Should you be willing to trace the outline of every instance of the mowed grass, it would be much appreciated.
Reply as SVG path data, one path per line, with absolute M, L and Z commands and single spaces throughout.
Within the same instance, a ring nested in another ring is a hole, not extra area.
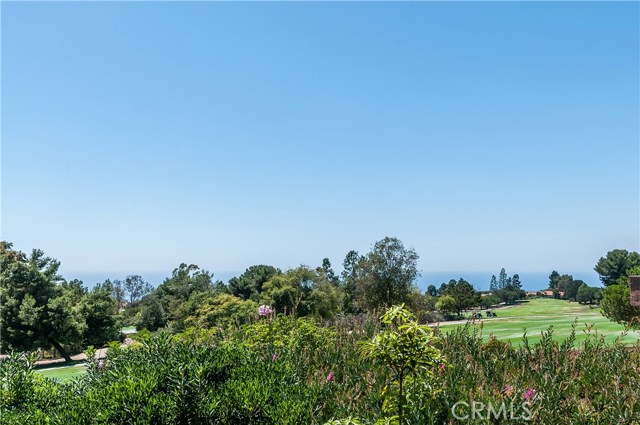
M 82 365 L 73 365 L 69 366 L 59 366 L 40 369 L 36 369 L 36 371 L 46 377 L 51 378 L 55 378 L 59 379 L 63 382 L 68 381 L 85 373 L 85 367 Z
M 576 334 L 576 344 L 583 342 L 592 335 L 604 335 L 607 342 L 612 342 L 618 337 L 622 337 L 621 341 L 626 344 L 634 344 L 640 340 L 640 331 L 630 331 L 625 334 L 624 326 L 611 321 L 602 315 L 598 308 L 592 309 L 587 305 L 555 299 L 535 299 L 515 305 L 492 310 L 497 313 L 498 318 L 483 318 L 470 326 L 483 334 L 483 339 L 487 340 L 492 335 L 501 340 L 511 341 L 515 345 L 521 345 L 525 327 L 529 342 L 534 343 L 540 340 L 542 332 L 552 326 L 554 340 L 564 340 L 571 334 L 572 326 L 577 319 Z M 440 328 L 444 333 L 465 324 L 451 324 L 441 323 Z

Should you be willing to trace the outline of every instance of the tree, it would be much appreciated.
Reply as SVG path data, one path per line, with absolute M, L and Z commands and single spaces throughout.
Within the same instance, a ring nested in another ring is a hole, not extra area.
M 126 297 L 124 286 L 122 280 L 116 279 L 118 280 L 114 280 L 111 286 L 112 288 L 112 297 L 116 300 L 118 304 L 118 308 L 122 307 L 125 303 Z M 111 283 L 108 279 L 105 283 L 107 282 Z
M 603 315 L 616 322 L 638 329 L 640 329 L 640 307 L 631 306 L 630 299 L 630 276 L 640 274 L 640 266 L 636 266 L 626 271 L 626 276 L 619 277 L 615 283 L 610 285 L 603 290 L 601 306 Z
M 129 298 L 130 305 L 133 306 L 145 296 L 151 292 L 153 288 L 138 275 L 130 275 L 125 278 L 123 286 L 125 291 Z
M 438 292 L 435 286 L 436 285 L 430 284 L 427 289 L 427 294 L 432 297 L 436 297 L 438 294 Z
M 343 270 L 341 274 L 342 282 L 342 287 L 345 295 L 344 300 L 344 311 L 348 313 L 358 313 L 362 310 L 356 305 L 356 292 L 357 284 L 360 278 L 360 272 L 365 268 L 362 264 L 365 260 L 364 256 L 359 255 L 357 251 L 352 250 L 347 253 L 343 262 Z
M 339 280 L 332 268 L 331 261 L 327 258 L 322 259 L 322 266 L 316 268 L 316 271 L 323 276 L 327 281 L 336 286 L 339 284 Z
M 281 273 L 281 271 L 273 266 L 263 265 L 255 265 L 246 269 L 244 273 L 238 277 L 235 277 L 229 280 L 229 289 L 232 294 L 246 300 L 257 296 L 262 292 L 264 283 L 265 283 L 274 276 Z
M 305 266 L 299 267 L 274 276 L 263 285 L 263 295 L 260 302 L 274 307 L 278 312 L 285 312 L 294 314 L 298 316 L 306 316 L 312 312 L 311 303 L 309 297 L 312 291 L 314 282 L 319 281 L 317 272 Z
M 102 284 L 98 284 L 89 292 L 84 295 L 83 304 L 83 313 L 87 326 L 84 339 L 85 345 L 101 346 L 111 341 L 118 339 L 120 331 L 117 314 L 120 305 L 118 301 L 112 296 L 113 290 L 107 282 Z
M 514 274 L 512 280 L 512 285 L 514 289 L 518 289 L 518 290 L 522 289 L 522 286 L 519 275 L 518 274 Z
M 490 285 L 490 290 L 491 292 L 495 292 L 499 289 L 498 286 L 497 279 L 495 275 L 492 275 Z
M 585 283 L 581 280 L 575 280 L 569 275 L 565 275 L 558 283 L 558 290 L 564 292 L 564 299 L 575 300 L 579 289 Z
M 600 276 L 601 281 L 606 287 L 617 283 L 618 279 L 626 276 L 628 271 L 636 267 L 640 266 L 640 253 L 636 252 L 629 252 L 623 249 L 614 249 L 616 250 L 609 251 L 606 256 L 600 258 L 594 269 Z
M 554 270 L 549 276 L 549 289 L 553 290 L 557 289 L 557 284 L 561 276 L 558 272 Z
M 452 279 L 447 286 L 447 290 L 445 291 L 445 295 L 448 295 L 454 298 L 455 302 L 455 310 L 458 316 L 462 311 L 477 305 L 480 303 L 480 294 L 476 292 L 472 285 L 461 277 L 458 281 Z
M 601 289 L 594 287 L 590 287 L 584 282 L 579 288 L 576 295 L 576 301 L 582 304 L 586 304 L 587 303 L 592 304 L 597 301 L 601 298 Z
M 224 287 L 217 287 L 212 283 L 213 277 L 213 273 L 200 269 L 200 267 L 194 264 L 182 263 L 172 271 L 172 276 L 164 280 L 155 290 L 155 295 L 162 306 L 167 321 L 175 321 L 180 322 L 186 317 L 187 311 L 184 305 L 194 294 L 203 293 L 208 293 L 224 291 Z
M 256 317 L 258 312 L 258 303 L 252 300 L 245 300 L 227 293 L 200 293 L 196 296 L 203 299 L 193 315 L 188 317 L 185 321 L 187 326 L 193 326 L 205 328 L 211 328 L 219 326 L 227 326 L 248 323 L 252 317 Z
M 502 289 L 506 288 L 507 284 L 507 274 L 505 270 L 505 268 L 502 268 L 499 274 L 498 283 L 498 289 Z
M 139 323 L 136 326 L 137 330 L 146 329 L 150 331 L 154 331 L 165 326 L 166 324 L 166 314 L 161 304 L 156 296 L 150 296 L 141 304 L 141 315 Z
M 400 240 L 396 238 L 387 237 L 374 244 L 373 248 L 366 256 L 364 261 L 358 263 L 359 274 L 363 277 L 357 281 L 356 296 L 358 305 L 365 310 L 370 310 L 380 307 L 388 307 L 392 305 L 404 303 L 410 301 L 414 281 L 419 274 L 417 268 L 418 254 L 412 249 L 406 249 Z
M 436 309 L 446 316 L 452 316 L 458 313 L 458 306 L 456 302 L 455 298 L 449 295 L 441 295 L 436 303 Z
M 0 241 L 0 321 L 2 336 L 0 343 L 0 351 L 12 350 L 29 351 L 39 348 L 49 349 L 52 345 L 68 362 L 72 359 L 67 349 L 81 347 L 83 341 L 91 341 L 91 337 L 99 341 L 106 340 L 113 325 L 109 316 L 113 311 L 102 312 L 103 300 L 108 304 L 109 294 L 95 293 L 88 294 L 81 281 L 75 280 L 67 282 L 58 273 L 60 263 L 54 259 L 46 256 L 41 250 L 34 249 L 30 256 L 14 249 L 11 243 Z

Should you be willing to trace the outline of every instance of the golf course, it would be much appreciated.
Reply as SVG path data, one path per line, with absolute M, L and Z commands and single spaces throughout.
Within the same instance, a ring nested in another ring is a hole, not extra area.
M 493 310 L 498 316 L 468 322 L 470 331 L 474 329 L 481 333 L 485 340 L 493 335 L 500 340 L 511 341 L 515 346 L 523 342 L 522 337 L 525 329 L 530 343 L 534 343 L 540 340 L 542 332 L 552 326 L 554 340 L 564 340 L 571 334 L 572 326 L 576 323 L 576 343 L 580 343 L 591 337 L 603 335 L 607 342 L 611 342 L 616 338 L 621 337 L 621 341 L 626 344 L 635 344 L 640 338 L 640 331 L 630 331 L 625 334 L 625 327 L 608 319 L 601 314 L 598 307 L 592 308 L 590 306 L 564 300 L 545 298 L 538 298 Z M 448 332 L 457 327 L 466 326 L 467 321 L 458 321 L 450 324 L 444 322 L 440 324 L 441 331 Z

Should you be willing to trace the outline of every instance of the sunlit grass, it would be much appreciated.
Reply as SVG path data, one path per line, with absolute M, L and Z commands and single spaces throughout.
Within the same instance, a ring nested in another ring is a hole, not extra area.
M 506 340 L 521 344 L 525 327 L 529 341 L 533 343 L 539 340 L 541 332 L 547 329 L 552 325 L 554 331 L 553 335 L 555 340 L 563 340 L 570 335 L 572 326 L 577 318 L 576 343 L 582 342 L 588 338 L 587 332 L 593 334 L 604 335 L 607 342 L 611 342 L 617 337 L 623 334 L 625 330 L 624 326 L 611 321 L 602 315 L 597 308 L 593 309 L 588 305 L 553 299 L 535 299 L 514 306 L 496 309 L 497 318 L 486 318 L 475 322 L 472 326 L 482 331 L 483 339 L 487 340 L 492 335 L 501 340 Z M 640 332 L 629 331 L 621 341 L 631 345 L 640 339 Z M 443 323 L 440 328 L 446 332 L 463 325 Z

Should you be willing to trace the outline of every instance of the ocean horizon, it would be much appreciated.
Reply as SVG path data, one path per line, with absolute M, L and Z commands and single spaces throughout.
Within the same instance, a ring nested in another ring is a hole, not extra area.
M 446 271 L 422 272 L 416 283 L 420 290 L 424 292 L 431 283 L 437 287 L 450 280 L 463 278 L 472 284 L 476 290 L 483 291 L 489 290 L 490 283 L 492 274 L 498 276 L 499 270 L 495 272 L 461 271 Z M 145 272 L 134 271 L 130 272 L 68 272 L 62 273 L 67 280 L 78 279 L 84 282 L 85 287 L 92 288 L 98 283 L 103 282 L 107 279 L 114 280 L 118 279 L 123 280 L 126 276 L 136 274 L 142 276 L 145 281 L 156 287 L 171 275 L 171 271 L 165 272 L 151 271 Z M 551 272 L 511 272 L 507 270 L 507 275 L 519 274 L 523 289 L 530 291 L 547 289 L 549 281 L 548 277 Z M 584 280 L 589 286 L 602 286 L 597 273 L 593 271 L 587 271 L 567 272 L 558 270 L 562 274 L 571 274 L 576 279 Z M 241 271 L 229 271 L 225 272 L 214 272 L 214 280 L 220 280 L 226 283 L 232 278 L 241 275 Z

